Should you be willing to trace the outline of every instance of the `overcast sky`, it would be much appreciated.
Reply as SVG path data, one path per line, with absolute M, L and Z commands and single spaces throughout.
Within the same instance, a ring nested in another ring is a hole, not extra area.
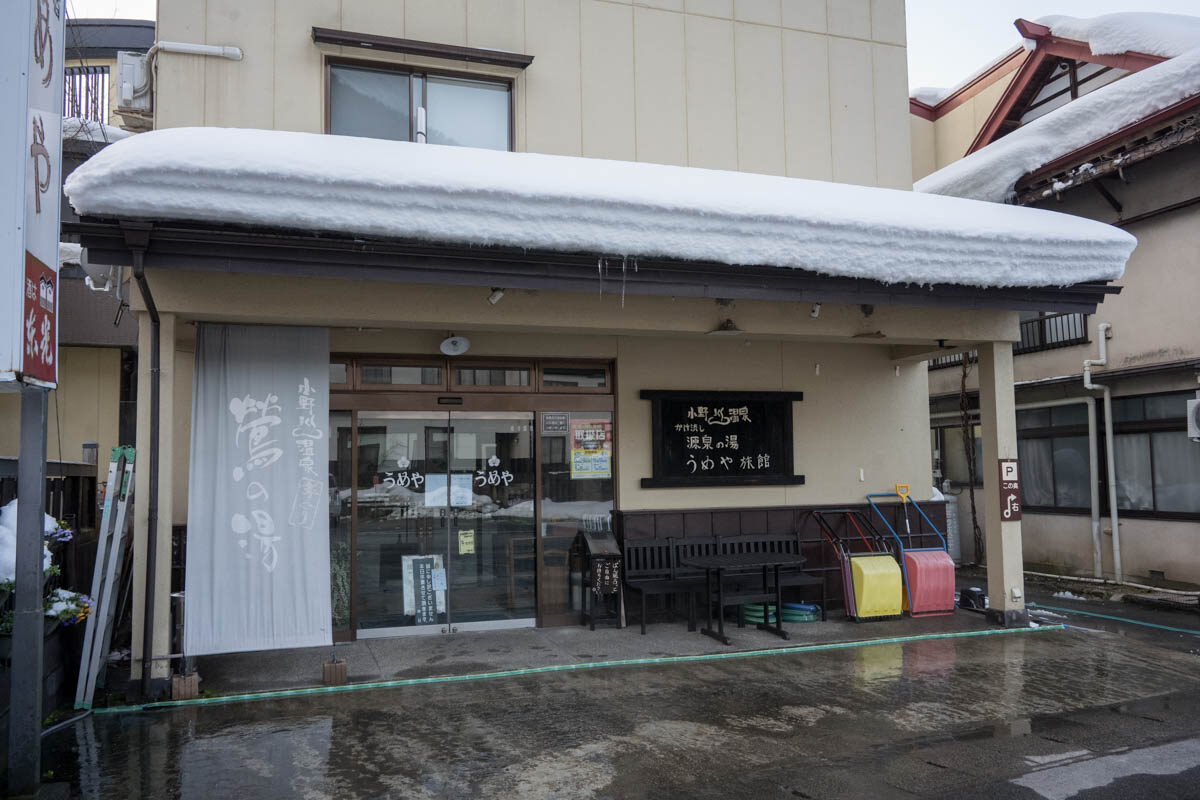
M 1011 23 L 1019 17 L 1032 19 L 1051 14 L 1090 16 L 1121 11 L 1157 11 L 1200 15 L 1200 0 L 907 0 L 909 81 L 911 87 L 950 87 L 1019 42 L 1019 36 Z M 153 19 L 155 12 L 156 0 L 67 0 L 69 12 L 76 17 L 119 17 Z

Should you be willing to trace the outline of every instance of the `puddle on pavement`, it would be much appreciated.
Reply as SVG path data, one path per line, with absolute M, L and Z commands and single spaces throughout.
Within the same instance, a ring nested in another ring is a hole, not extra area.
M 623 780 L 628 765 L 673 791 L 722 763 L 708 749 L 718 740 L 726 759 L 748 754 L 785 762 L 799 752 L 815 758 L 854 758 L 856 753 L 911 746 L 914 741 L 980 740 L 1038 735 L 1054 740 L 1076 710 L 1101 704 L 1119 714 L 1151 718 L 1179 701 L 1156 695 L 1200 684 L 1193 657 L 1103 637 L 1064 632 L 916 642 L 722 661 L 591 670 L 461 683 L 442 684 L 88 718 L 46 738 L 44 762 L 81 797 L 205 798 L 230 796 L 443 797 L 470 796 L 519 797 L 529 769 L 556 780 L 572 775 L 588 786 Z M 572 753 L 588 760 L 586 773 L 576 774 Z M 837 714 L 820 704 L 836 703 Z

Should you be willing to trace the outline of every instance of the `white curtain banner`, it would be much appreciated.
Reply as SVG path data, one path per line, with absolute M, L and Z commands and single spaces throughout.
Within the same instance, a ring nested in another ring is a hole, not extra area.
M 328 330 L 321 328 L 200 324 L 197 331 L 189 471 L 184 653 L 194 655 L 329 645 L 332 637 L 329 551 L 328 421 Z

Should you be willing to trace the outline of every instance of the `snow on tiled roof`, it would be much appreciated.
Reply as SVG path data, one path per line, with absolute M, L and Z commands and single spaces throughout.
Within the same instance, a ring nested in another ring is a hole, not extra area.
M 998 202 L 1009 200 L 1020 177 L 1061 157 L 1102 139 L 1200 92 L 1200 45 L 1176 57 L 1127 76 L 1068 103 L 916 182 L 914 189 L 919 192 Z M 1132 44 L 1148 45 L 1149 39 L 1129 39 Z M 1177 15 L 1147 15 L 1130 16 L 1172 17 Z
M 1131 235 L 1112 227 L 1071 215 L 894 190 L 727 171 L 290 132 L 212 128 L 179 128 L 149 132 L 115 143 L 80 166 L 65 182 L 65 191 L 79 215 L 244 225 L 475 245 L 805 269 L 829 275 L 900 283 L 987 286 L 1054 286 L 1119 278 L 1136 241 Z
M 1200 45 L 1200 17 L 1176 14 L 1148 12 L 1123 12 L 1103 15 L 1091 18 L 1080 18 L 1063 15 L 1052 15 L 1037 19 L 1036 23 L 1049 28 L 1054 36 L 1086 42 L 1094 55 L 1136 52 L 1168 58 L 1173 58 Z

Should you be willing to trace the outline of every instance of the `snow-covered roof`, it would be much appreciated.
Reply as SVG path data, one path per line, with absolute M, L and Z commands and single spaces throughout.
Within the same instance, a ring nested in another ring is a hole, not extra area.
M 62 121 L 62 136 L 64 140 L 71 139 L 101 143 L 112 142 L 130 137 L 134 134 L 120 128 L 96 121 L 77 117 L 64 117 Z
M 931 106 L 935 106 L 958 92 L 1010 59 L 1023 48 L 1017 47 L 1007 50 L 983 64 L 951 87 L 920 87 L 910 90 L 910 97 Z
M 1049 28 L 1053 35 L 1063 38 L 1087 42 L 1092 53 L 1096 55 L 1136 52 L 1168 58 L 1174 58 L 1195 47 L 1200 46 L 1200 17 L 1176 14 L 1148 12 L 1123 12 L 1103 15 L 1091 18 L 1080 18 L 1063 15 L 1052 15 L 1037 19 L 1036 23 Z
M 894 190 L 736 172 L 279 131 L 179 127 L 140 134 L 103 149 L 71 174 L 63 187 L 79 215 L 230 224 L 477 245 L 806 269 L 829 275 L 897 283 L 987 286 L 1055 286 L 1119 278 L 1136 241 L 1124 231 L 1076 216 Z
M 1024 125 L 996 141 L 916 182 L 914 189 L 918 192 L 1000 202 L 1010 198 L 1020 177 L 1057 159 L 1104 138 L 1194 95 L 1200 94 L 1200 45 L 1179 56 L 1132 74 L 1072 101 Z

